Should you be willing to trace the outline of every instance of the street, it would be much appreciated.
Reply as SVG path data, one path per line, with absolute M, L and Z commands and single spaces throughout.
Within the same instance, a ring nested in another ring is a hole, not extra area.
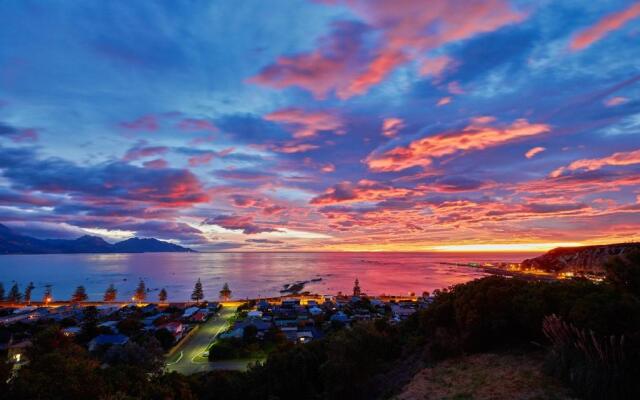
M 221 369 L 210 363 L 202 355 L 207 349 L 210 343 L 221 333 L 228 327 L 228 321 L 235 313 L 237 306 L 230 306 L 224 305 L 218 316 L 212 317 L 199 328 L 197 332 L 183 342 L 167 364 L 167 370 L 171 372 L 174 371 L 187 375 L 216 369 Z M 237 368 L 237 365 L 232 366 Z

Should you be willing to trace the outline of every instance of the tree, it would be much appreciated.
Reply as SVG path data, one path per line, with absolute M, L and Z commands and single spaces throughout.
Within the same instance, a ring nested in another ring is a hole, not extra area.
M 165 288 L 162 288 L 159 293 L 158 296 L 160 302 L 162 303 L 166 302 L 168 295 L 167 297 L 167 292 Z
M 232 292 L 229 287 L 228 283 L 224 283 L 222 290 L 219 292 L 219 296 L 221 300 L 229 300 L 231 297 Z
M 85 301 L 88 299 L 88 295 L 86 294 L 86 290 L 84 286 L 80 285 L 76 289 L 72 297 L 71 301 L 75 303 L 77 303 Z
M 5 299 L 5 291 L 4 287 L 2 283 L 0 283 L 0 301 L 4 301 Z
M 53 300 L 52 293 L 52 285 L 50 284 L 46 284 L 44 293 L 43 298 L 44 303 L 48 304 L 49 303 Z
M 140 302 L 145 301 L 147 293 L 146 286 L 143 280 L 141 278 L 135 292 L 134 299 L 132 300 Z
M 154 335 L 156 338 L 160 343 L 165 351 L 167 351 L 174 345 L 175 341 L 173 334 L 169 332 L 166 328 L 162 328 L 155 331 Z
M 191 296 L 191 299 L 198 303 L 204 298 L 202 283 L 199 277 L 197 281 L 195 284 L 193 292 Z
M 10 290 L 7 300 L 15 303 L 20 302 L 22 298 L 22 295 L 19 289 L 18 283 L 14 283 L 14 284 Z
M 117 290 L 113 284 L 110 284 L 108 288 L 106 290 L 104 296 L 104 301 L 107 302 L 112 302 L 116 300 L 117 294 Z
M 640 297 L 640 251 L 636 250 L 622 256 L 613 257 L 604 265 L 607 273 L 607 280 L 612 283 L 615 287 L 628 292 L 636 296 Z
M 30 304 L 31 302 L 32 292 L 35 287 L 33 283 L 31 281 L 25 290 L 24 297 L 25 302 L 29 303 Z

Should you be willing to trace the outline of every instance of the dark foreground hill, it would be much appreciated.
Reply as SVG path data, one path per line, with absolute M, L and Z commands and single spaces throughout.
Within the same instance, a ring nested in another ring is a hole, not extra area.
M 585 272 L 604 272 L 605 263 L 613 256 L 618 256 L 627 254 L 635 250 L 640 250 L 640 243 L 623 243 L 619 244 L 614 244 L 587 246 L 567 248 L 557 248 L 550 251 L 541 256 L 523 261 L 522 265 L 526 268 L 532 268 L 556 272 L 576 271 Z
M 146 239 L 134 238 L 129 239 L 112 244 L 99 237 L 86 235 L 74 240 L 56 239 L 39 239 L 27 236 L 19 235 L 0 223 L 0 254 L 52 254 L 75 253 L 134 253 L 157 252 L 194 252 L 191 249 L 167 242 L 151 238 Z

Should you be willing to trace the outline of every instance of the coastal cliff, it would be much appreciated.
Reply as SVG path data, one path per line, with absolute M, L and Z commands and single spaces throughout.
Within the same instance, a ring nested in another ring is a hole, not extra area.
M 521 263 L 523 268 L 529 268 L 555 272 L 574 272 L 578 271 L 585 272 L 604 272 L 604 266 L 608 259 L 614 256 L 622 255 L 634 250 L 640 250 L 640 243 L 621 243 L 617 244 L 600 245 L 566 248 L 558 248 L 551 250 L 543 255 L 530 259 L 525 260 Z

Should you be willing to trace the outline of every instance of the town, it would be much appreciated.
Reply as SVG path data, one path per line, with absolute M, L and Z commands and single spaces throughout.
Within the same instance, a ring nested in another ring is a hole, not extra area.
M 262 362 L 271 351 L 282 347 L 303 345 L 340 329 L 348 329 L 359 321 L 384 320 L 395 325 L 421 308 L 426 308 L 433 298 L 426 292 L 419 296 L 369 296 L 361 290 L 357 277 L 351 294 L 319 295 L 306 292 L 271 298 L 234 300 L 229 285 L 225 284 L 219 292 L 217 301 L 205 301 L 203 285 L 199 279 L 195 284 L 190 302 L 168 302 L 166 289 L 161 290 L 156 301 L 150 298 L 144 281 L 140 280 L 134 296 L 127 302 L 116 301 L 117 289 L 112 285 L 107 288 L 102 301 L 89 301 L 84 286 L 79 286 L 69 301 L 54 300 L 51 286 L 47 287 L 42 301 L 31 299 L 32 283 L 22 294 L 15 284 L 6 297 L 0 289 L 0 351 L 5 351 L 15 377 L 23 365 L 29 362 L 28 353 L 34 336 L 48 330 L 54 330 L 83 346 L 103 364 L 125 359 L 141 360 L 146 363 L 162 363 L 166 370 L 188 374 L 218 369 L 244 370 L 252 364 Z

